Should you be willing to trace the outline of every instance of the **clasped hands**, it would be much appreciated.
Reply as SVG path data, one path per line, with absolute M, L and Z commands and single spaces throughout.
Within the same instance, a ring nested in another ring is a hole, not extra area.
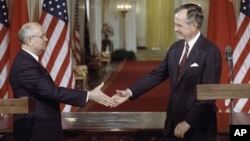
M 116 94 L 115 94 L 111 97 L 110 97 L 101 91 L 101 87 L 102 88 L 104 84 L 103 82 L 93 90 L 89 92 L 89 100 L 91 100 L 95 102 L 103 105 L 109 107 L 113 108 L 116 107 L 122 103 L 129 99 L 130 95 L 128 90 L 118 90 L 117 89 Z
M 89 99 L 95 101 L 95 102 L 112 108 L 116 107 L 124 102 L 128 100 L 131 95 L 128 89 L 126 90 L 116 90 L 116 94 L 115 94 L 111 97 L 108 96 L 101 91 L 101 89 L 104 84 L 105 83 L 102 83 L 92 91 L 90 92 Z M 174 130 L 174 135 L 178 138 L 183 138 L 186 132 L 190 129 L 190 125 L 185 121 L 183 121 L 178 124 L 177 125 Z

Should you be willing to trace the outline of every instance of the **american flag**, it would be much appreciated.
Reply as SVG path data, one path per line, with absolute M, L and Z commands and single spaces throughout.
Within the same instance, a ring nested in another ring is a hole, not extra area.
M 236 30 L 236 20 L 234 10 L 233 2 L 229 0 L 210 0 L 209 15 L 208 20 L 208 24 L 207 37 L 208 39 L 216 44 L 220 50 L 221 54 L 222 59 L 223 57 L 222 65 L 222 69 L 220 81 L 221 84 L 226 84 L 230 83 L 230 79 L 228 74 L 229 70 L 228 64 L 226 60 L 226 56 L 225 49 L 226 46 L 233 46 Z M 228 104 L 226 107 L 224 99 L 217 99 L 216 104 L 217 107 L 219 112 L 227 112 L 229 109 Z
M 5 0 L 1 0 L 0 3 L 0 98 L 8 98 L 8 80 L 7 78 L 9 70 L 9 57 L 8 53 L 9 37 L 9 29 L 8 12 L 6 2 Z
M 233 57 L 234 69 L 234 82 L 235 84 L 244 83 L 250 83 L 250 39 L 250 0 L 241 0 L 240 14 L 239 15 L 237 24 L 237 28 L 236 37 L 235 36 L 236 41 L 234 47 Z M 248 99 L 239 99 L 234 101 L 234 111 L 239 112 L 246 112 L 250 113 L 250 100 Z M 226 103 L 227 105 L 230 103 Z
M 73 58 L 76 65 L 80 65 L 81 63 L 81 57 L 80 42 L 79 27 L 79 1 L 77 0 L 75 2 L 75 18 L 73 34 L 73 41 L 74 45 L 73 48 Z
M 48 43 L 46 51 L 45 51 L 41 57 L 41 62 L 50 74 L 53 79 L 58 86 L 60 86 L 70 88 L 74 88 L 75 83 L 74 80 L 72 66 L 71 54 L 70 41 L 70 34 L 68 20 L 67 5 L 66 0 L 44 0 L 42 8 L 42 13 L 40 18 L 40 22 L 46 32 L 46 34 L 49 40 Z M 61 108 L 62 112 L 68 112 L 72 110 L 72 106 L 68 105 L 64 105 L 62 104 Z

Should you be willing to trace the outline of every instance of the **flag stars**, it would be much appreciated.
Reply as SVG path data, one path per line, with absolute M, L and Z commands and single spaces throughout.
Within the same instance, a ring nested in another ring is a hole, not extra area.
M 68 22 L 67 8 L 66 3 L 61 0 L 51 0 L 49 1 L 45 1 L 43 8 L 43 10 L 44 10 L 60 19 L 66 22 Z
M 9 26 L 8 15 L 7 7 L 6 2 L 7 1 L 1 0 L 0 3 L 1 7 L 0 5 L 0 23 L 2 27 L 2 24 L 7 27 Z
M 59 15 L 62 15 L 62 12 L 58 12 Z
M 250 16 L 250 9 L 249 11 L 250 7 L 250 1 L 249 0 L 245 1 L 247 0 L 242 0 L 241 2 L 241 6 L 240 11 L 244 14 L 248 16 Z

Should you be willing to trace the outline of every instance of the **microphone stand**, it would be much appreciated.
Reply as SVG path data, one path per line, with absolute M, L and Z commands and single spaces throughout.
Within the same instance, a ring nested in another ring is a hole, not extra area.
M 231 57 L 229 60 L 228 58 L 229 68 L 229 72 L 230 84 L 234 84 L 233 68 L 233 60 Z M 231 109 L 230 114 L 230 122 L 232 126 L 233 124 L 233 114 L 234 110 L 233 107 L 234 109 L 233 99 L 230 99 L 230 111 Z
M 226 61 L 228 62 L 229 70 L 230 83 L 232 84 L 234 83 L 233 72 L 233 54 L 232 50 L 230 46 L 228 46 L 225 48 L 226 56 Z M 232 97 L 229 102 L 231 103 L 229 103 L 230 105 L 230 124 L 233 124 L 233 111 L 234 111 L 233 107 L 234 109 L 233 101 Z

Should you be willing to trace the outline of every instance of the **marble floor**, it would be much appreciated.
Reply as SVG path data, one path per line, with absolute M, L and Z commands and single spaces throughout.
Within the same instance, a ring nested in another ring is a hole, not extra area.
M 168 49 L 138 49 L 136 55 L 136 59 L 139 60 L 163 60 L 166 54 L 167 50 Z

